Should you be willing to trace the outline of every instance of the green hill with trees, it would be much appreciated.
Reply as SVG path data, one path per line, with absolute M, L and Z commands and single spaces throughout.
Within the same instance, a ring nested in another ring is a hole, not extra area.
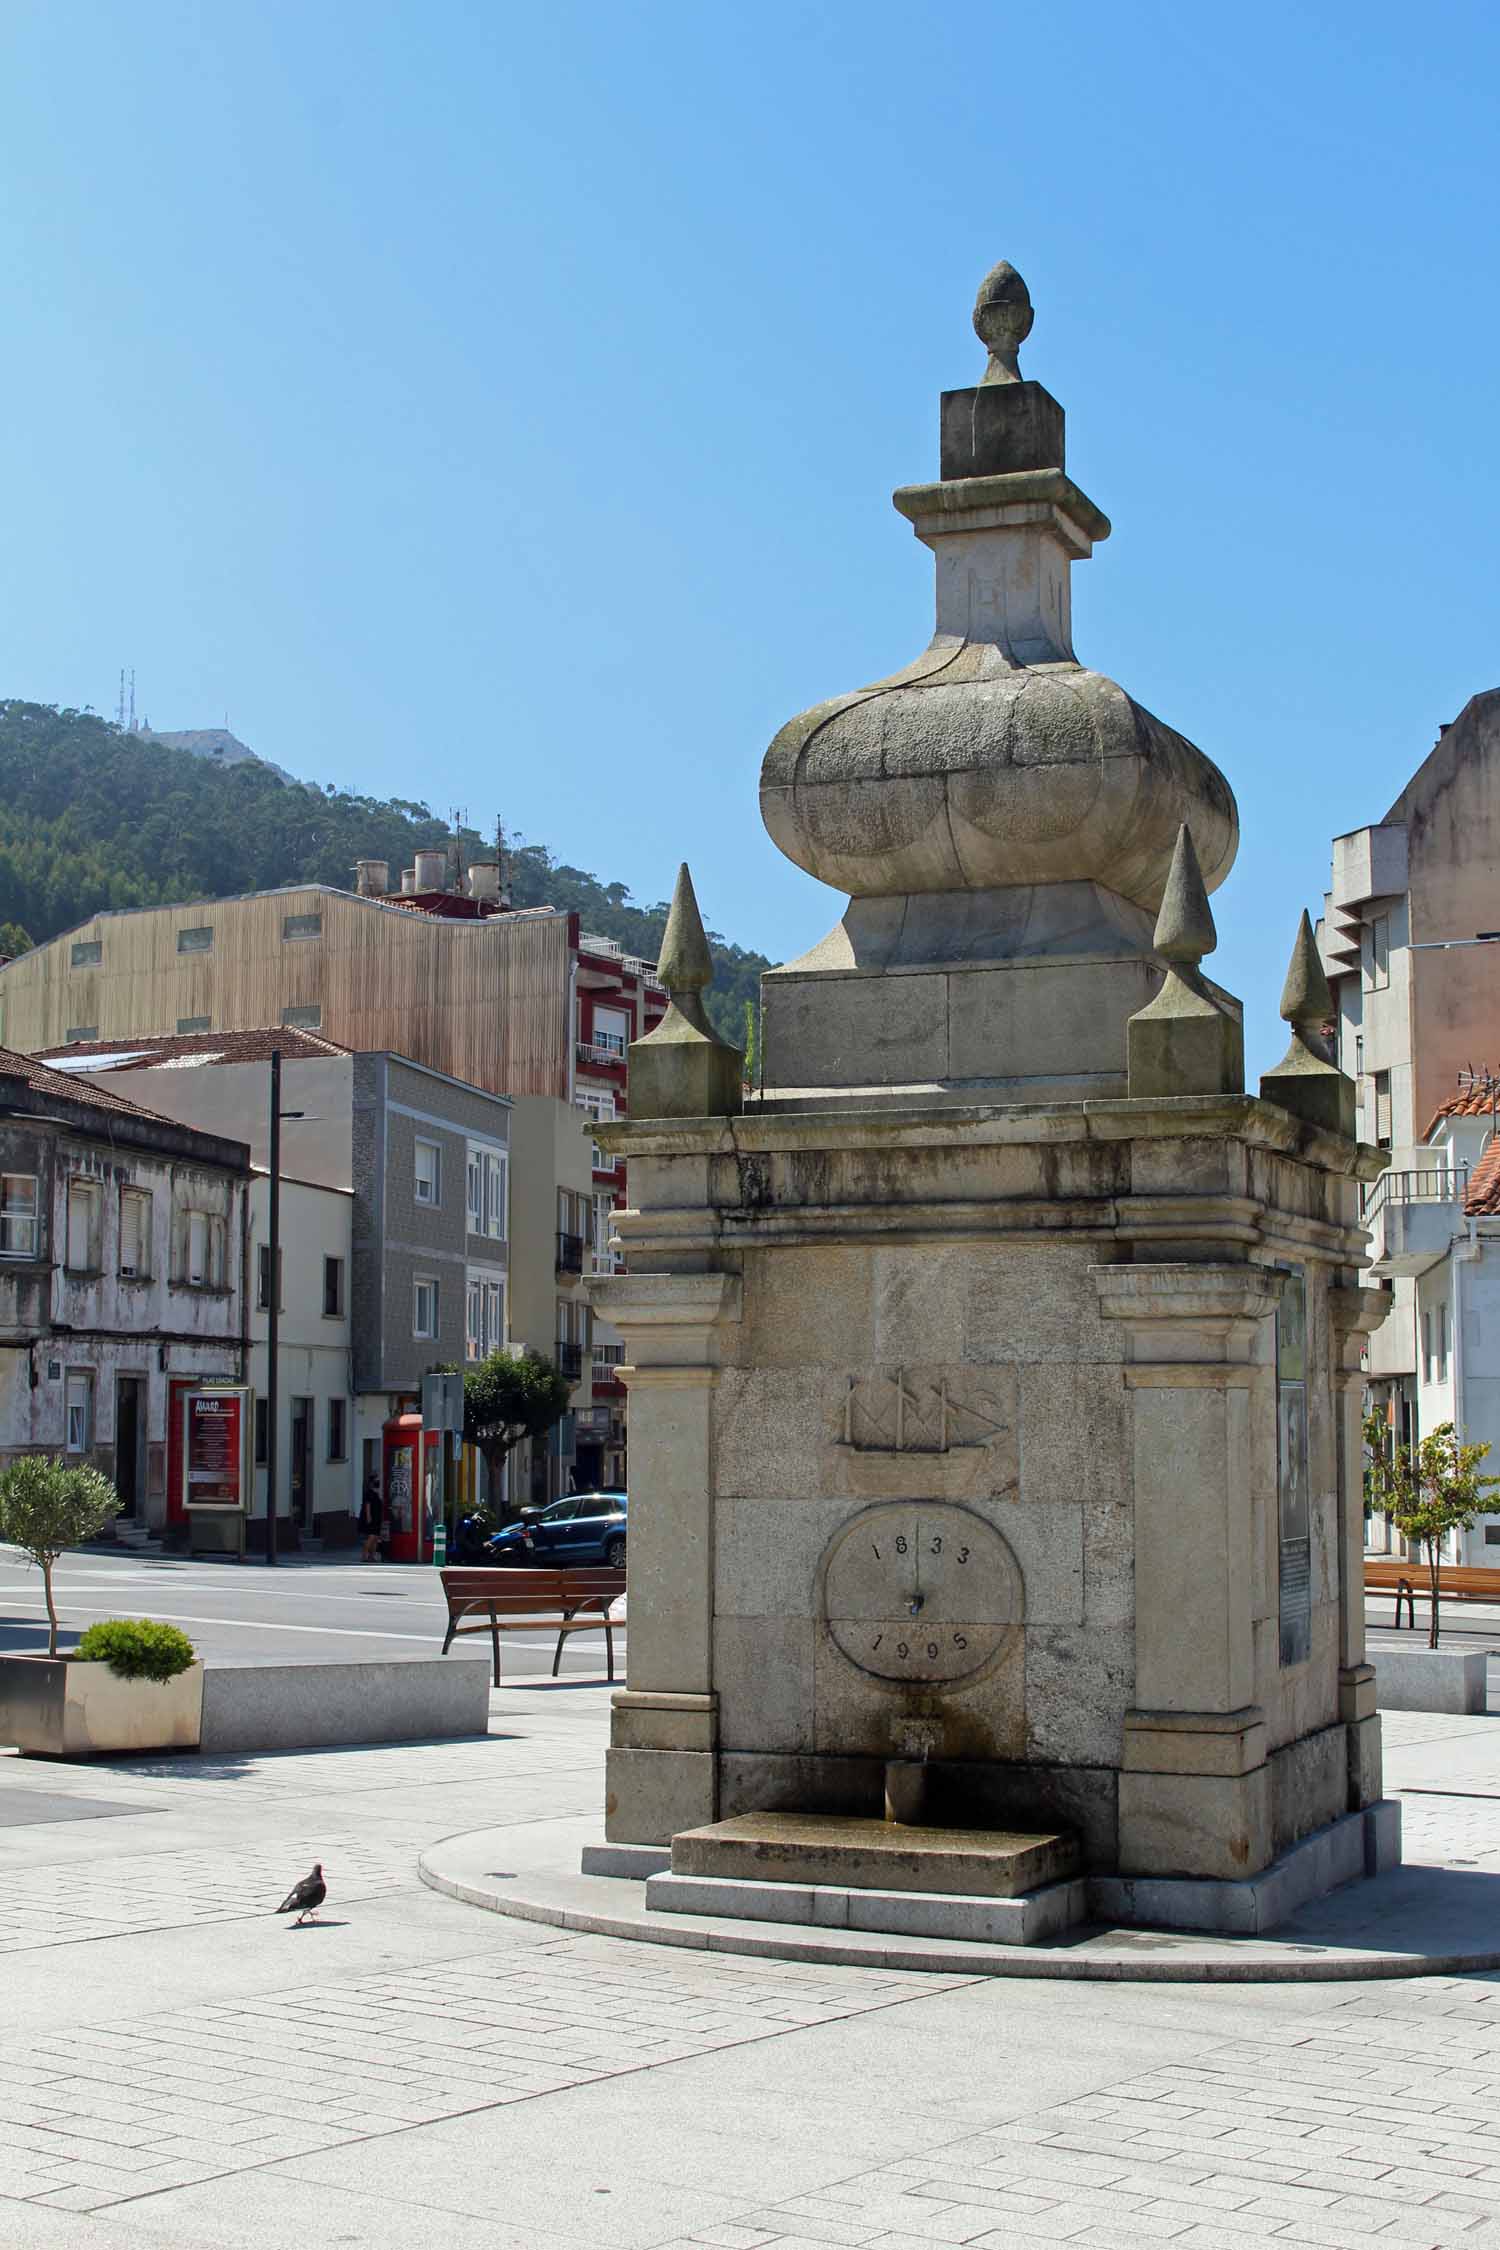
M 97 911 L 178 903 L 310 881 L 349 888 L 357 857 L 386 858 L 395 870 L 411 864 L 416 850 L 444 846 L 451 831 L 425 804 L 282 780 L 266 765 L 248 761 L 224 766 L 124 730 L 91 713 L 0 699 L 0 951 L 13 952 L 58 935 Z M 584 931 L 612 939 L 633 955 L 656 960 L 668 905 L 637 906 L 628 888 L 557 860 L 544 844 L 514 842 L 506 852 L 513 904 L 577 911 Z M 766 957 L 709 933 L 717 971 L 709 1011 L 722 1033 L 744 1044 L 747 1001 L 755 1004 Z M 493 848 L 477 831 L 458 831 L 468 860 Z

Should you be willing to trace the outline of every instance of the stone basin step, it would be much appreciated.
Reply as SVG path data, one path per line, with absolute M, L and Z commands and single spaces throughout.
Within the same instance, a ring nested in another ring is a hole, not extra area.
M 648 1912 L 788 1924 L 813 1930 L 854 1930 L 1005 1946 L 1037 1945 L 1060 1939 L 1087 1917 L 1087 1883 L 1081 1878 L 1050 1884 L 1016 1897 L 974 1896 L 928 1892 L 656 1873 L 644 1885 Z
M 1081 1871 L 1077 1839 L 1068 1832 L 1027 1833 L 971 1828 L 907 1826 L 878 1819 L 807 1813 L 768 1812 L 742 1815 L 672 1837 L 672 1875 L 889 1891 L 955 1894 L 970 1898 L 1008 1898 L 1071 1878 Z

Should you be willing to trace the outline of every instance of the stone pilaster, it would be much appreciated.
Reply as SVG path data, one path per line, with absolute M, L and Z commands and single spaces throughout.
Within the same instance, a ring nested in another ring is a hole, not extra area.
M 1119 1785 L 1119 1872 L 1233 1878 L 1255 1873 L 1274 1857 L 1265 1716 L 1254 1702 L 1254 1510 L 1251 1429 L 1255 1390 L 1268 1393 L 1274 1380 L 1268 1322 L 1279 1300 L 1282 1279 L 1269 1269 L 1246 1264 L 1134 1265 L 1093 1268 L 1103 1316 L 1127 1324 L 1125 1384 L 1131 1399 L 1135 1516 L 1135 1707 L 1126 1713 Z
M 1365 1380 L 1360 1360 L 1364 1339 L 1385 1319 L 1394 1301 L 1388 1291 L 1339 1286 L 1328 1291 L 1337 1452 L 1339 1596 L 1339 1715 L 1348 1728 L 1350 1811 L 1378 1801 L 1382 1794 L 1381 1727 L 1376 1711 L 1376 1674 L 1366 1658 L 1363 1578 L 1364 1540 L 1362 1399 Z
M 715 1819 L 717 1710 L 713 1678 L 713 1391 L 720 1373 L 721 1329 L 740 1320 L 739 1276 L 718 1271 L 598 1277 L 587 1286 L 597 1310 L 621 1329 L 629 1357 L 621 1371 L 631 1398 L 631 1490 L 628 1688 L 614 1697 L 607 1783 L 606 1835 L 616 1841 L 663 1843 L 677 1831 Z

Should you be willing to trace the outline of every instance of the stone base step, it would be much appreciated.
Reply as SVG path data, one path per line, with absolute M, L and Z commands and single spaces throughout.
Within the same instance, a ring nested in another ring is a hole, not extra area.
M 1023 1947 L 1055 1939 L 1086 1918 L 1088 1888 L 1082 1879 L 1062 1880 L 1019 1895 L 1001 1897 L 747 1879 L 662 1873 L 648 1877 L 644 1898 L 649 1912 L 798 1924 L 824 1930 L 845 1929 Z
M 1076 1839 L 1066 1832 L 1038 1833 L 906 1825 L 891 1821 L 815 1813 L 759 1812 L 677 1833 L 672 1840 L 672 1876 L 726 1878 L 745 1883 L 891 1892 L 950 1893 L 965 1898 L 1007 1899 L 1073 1878 L 1082 1864 Z

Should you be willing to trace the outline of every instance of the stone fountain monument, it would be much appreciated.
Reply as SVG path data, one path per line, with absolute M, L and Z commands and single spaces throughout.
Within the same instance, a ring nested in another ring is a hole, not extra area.
M 1263 1929 L 1305 1898 L 1399 1858 L 1397 1809 L 1382 1803 L 1373 1674 L 1364 1659 L 1359 1348 L 1387 1300 L 1360 1287 L 1359 1187 L 1385 1160 L 1353 1139 L 1353 1089 L 1323 1049 L 1328 993 L 1304 919 L 1282 1003 L 1292 1044 L 1257 1096 L 1244 1092 L 1240 1005 L 1202 973 L 1216 938 L 1207 894 L 1229 874 L 1239 833 L 1231 788 L 1207 756 L 1073 653 L 1069 574 L 1111 527 L 1065 471 L 1063 409 L 1017 365 L 1033 314 L 1025 283 L 1004 263 L 982 283 L 973 322 L 991 356 L 979 385 L 941 398 L 939 481 L 900 489 L 894 505 L 936 557 L 936 634 L 915 662 L 790 720 L 764 758 L 761 813 L 777 846 L 848 901 L 825 940 L 763 979 L 761 1086 L 751 1094 L 702 1007 L 711 963 L 685 869 L 663 946 L 668 1018 L 630 1051 L 630 1119 L 598 1133 L 629 1158 L 632 1205 L 618 1226 L 629 1269 L 590 1288 L 627 1340 L 632 1498 L 628 1687 L 614 1696 L 606 1835 L 672 1856 L 647 1889 L 651 1907 L 1032 1941 L 1086 1917 L 1222 1930 Z

